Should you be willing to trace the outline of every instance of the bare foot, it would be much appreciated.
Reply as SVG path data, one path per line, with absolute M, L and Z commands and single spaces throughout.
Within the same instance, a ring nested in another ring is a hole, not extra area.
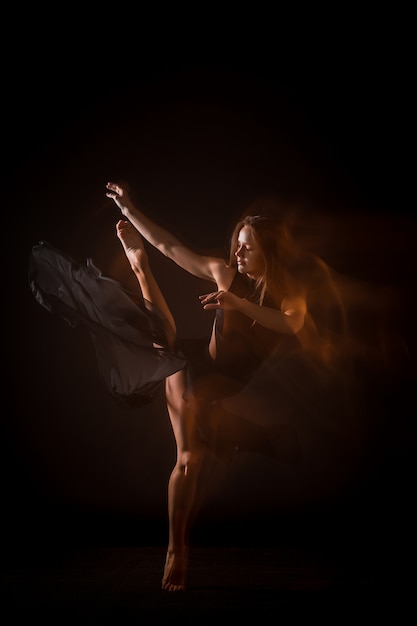
M 168 591 L 185 591 L 185 575 L 187 563 L 187 550 L 183 549 L 175 553 L 170 551 L 167 552 L 166 560 L 162 582 L 162 589 Z
M 147 252 L 145 251 L 142 238 L 140 234 L 130 222 L 125 220 L 119 220 L 116 226 L 117 235 L 123 246 L 126 255 L 133 269 L 142 269 L 148 262 Z

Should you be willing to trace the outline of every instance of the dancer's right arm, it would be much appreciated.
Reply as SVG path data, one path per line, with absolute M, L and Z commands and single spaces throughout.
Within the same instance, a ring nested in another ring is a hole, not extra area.
M 126 189 L 118 184 L 110 182 L 106 186 L 107 190 L 106 195 L 113 200 L 120 209 L 122 214 L 129 220 L 146 240 L 163 254 L 185 270 L 197 277 L 220 284 L 227 282 L 230 271 L 224 260 L 220 258 L 202 255 L 196 253 L 186 246 L 170 232 L 156 224 L 140 211 L 133 203 Z

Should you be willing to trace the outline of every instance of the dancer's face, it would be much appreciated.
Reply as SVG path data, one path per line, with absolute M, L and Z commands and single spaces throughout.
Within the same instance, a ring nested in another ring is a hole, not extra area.
M 252 278 L 258 278 L 263 274 L 265 267 L 265 261 L 260 247 L 253 234 L 252 228 L 247 225 L 240 230 L 237 243 L 237 248 L 235 252 L 237 263 L 238 271 L 243 274 L 246 274 Z

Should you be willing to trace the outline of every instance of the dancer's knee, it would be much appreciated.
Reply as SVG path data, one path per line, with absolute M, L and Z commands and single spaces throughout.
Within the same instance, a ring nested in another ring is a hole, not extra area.
M 191 451 L 184 451 L 178 455 L 177 466 L 181 473 L 185 476 L 198 473 L 201 467 L 202 461 L 202 456 L 201 452 L 197 450 Z

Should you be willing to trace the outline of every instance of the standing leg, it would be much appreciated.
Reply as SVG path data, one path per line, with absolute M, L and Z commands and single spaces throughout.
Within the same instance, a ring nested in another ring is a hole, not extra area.
M 177 456 L 176 463 L 170 477 L 168 488 L 169 540 L 167 555 L 162 584 L 162 588 L 171 591 L 181 590 L 185 589 L 185 576 L 187 564 L 188 548 L 188 533 L 194 505 L 199 476 L 204 457 L 203 447 L 197 442 L 194 418 L 195 413 L 185 401 L 183 396 L 186 388 L 185 380 L 186 376 L 185 371 L 180 371 L 169 377 L 166 382 L 166 390 L 167 404 L 177 448 Z
M 195 500 L 198 478 L 202 464 L 203 456 L 202 447 L 198 443 L 195 436 L 194 412 L 183 398 L 186 387 L 186 376 L 184 371 L 179 371 L 168 378 L 166 382 L 166 390 L 167 406 L 177 447 L 177 457 L 175 466 L 170 477 L 168 490 L 169 540 L 166 560 L 162 582 L 162 588 L 169 591 L 185 590 L 185 576 L 187 564 L 187 541 L 190 518 Z M 167 336 L 175 340 L 175 321 L 149 267 L 147 255 L 140 234 L 129 222 L 120 220 L 117 225 L 117 233 L 142 291 L 143 297 L 156 306 L 164 314 L 167 321 Z

